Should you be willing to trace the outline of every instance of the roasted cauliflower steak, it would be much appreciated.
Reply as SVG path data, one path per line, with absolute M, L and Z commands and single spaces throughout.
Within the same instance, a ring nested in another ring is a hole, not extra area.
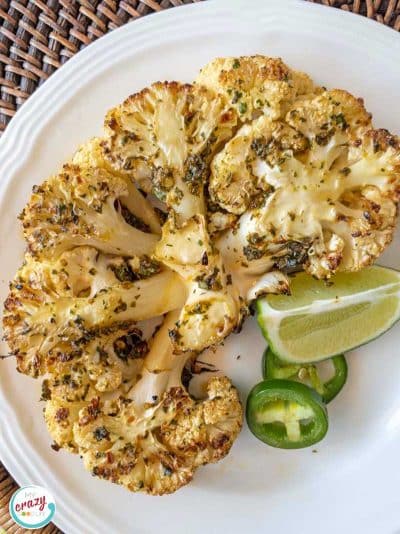
M 10 285 L 3 312 L 4 337 L 16 359 L 17 371 L 43 380 L 41 400 L 45 403 L 44 417 L 56 450 L 63 448 L 80 455 L 86 468 L 95 476 L 120 484 L 131 491 L 160 495 L 173 492 L 192 480 L 197 467 L 222 459 L 229 452 L 241 428 L 243 414 L 238 392 L 228 378 L 218 373 L 205 383 L 201 395 L 193 396 L 184 377 L 202 351 L 220 344 L 230 333 L 239 331 L 253 300 L 266 293 L 290 293 L 290 272 L 304 270 L 319 279 L 327 279 L 337 271 L 358 271 L 376 260 L 393 238 L 400 191 L 400 139 L 383 129 L 375 129 L 362 100 L 341 89 L 329 90 L 315 85 L 308 75 L 289 68 L 281 59 L 257 55 L 234 58 L 216 58 L 204 67 L 193 83 L 157 82 L 126 99 L 106 114 L 103 134 L 86 142 L 59 171 L 34 189 L 20 216 L 26 245 L 24 260 Z

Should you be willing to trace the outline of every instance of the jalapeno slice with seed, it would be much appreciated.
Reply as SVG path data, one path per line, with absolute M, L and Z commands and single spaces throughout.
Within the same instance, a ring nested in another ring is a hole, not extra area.
M 274 379 L 261 382 L 252 389 L 247 399 L 246 416 L 247 422 L 251 431 L 257 438 L 273 447 L 288 449 L 305 448 L 318 442 L 325 436 L 328 429 L 328 421 L 327 410 L 323 403 L 321 396 L 312 389 L 302 383 L 281 379 Z
M 331 358 L 314 364 L 292 364 L 281 361 L 268 347 L 264 353 L 262 363 L 262 370 L 264 379 L 288 379 L 303 383 L 313 388 L 319 393 L 326 404 L 336 397 L 343 387 L 347 379 L 347 375 L 348 369 L 346 360 L 343 354 Z M 327 375 L 325 379 L 324 375 Z

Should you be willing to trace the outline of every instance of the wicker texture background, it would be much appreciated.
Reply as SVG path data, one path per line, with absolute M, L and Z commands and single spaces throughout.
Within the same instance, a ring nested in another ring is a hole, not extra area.
M 0 133 L 4 129 L 15 112 L 38 86 L 42 83 L 60 66 L 81 49 L 104 34 L 129 21 L 149 13 L 199 0 L 73 0 L 0 0 Z M 400 30 L 400 0 L 317 0 L 316 2 L 362 14 Z
M 16 111 L 35 90 L 39 86 L 58 68 L 80 50 L 104 34 L 130 21 L 153 12 L 203 0 L 0 0 L 0 135 Z M 361 14 L 400 31 L 400 0 L 304 0 Z M 0 463 L 0 534 L 2 527 L 7 534 L 19 534 L 23 532 L 31 532 L 17 527 L 8 514 L 8 503 L 17 486 Z M 50 524 L 47 528 L 34 531 L 43 534 L 56 534 L 62 532 Z

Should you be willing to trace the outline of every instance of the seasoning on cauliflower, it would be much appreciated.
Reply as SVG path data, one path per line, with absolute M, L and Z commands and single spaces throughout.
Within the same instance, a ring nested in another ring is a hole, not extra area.
M 129 206 L 134 188 L 133 184 L 99 167 L 86 167 L 70 163 L 64 165 L 62 171 L 39 186 L 34 186 L 30 201 L 21 213 L 20 217 L 30 253 L 39 258 L 52 258 L 73 247 L 85 245 L 92 246 L 106 253 L 131 256 L 151 253 L 154 246 L 158 239 L 157 235 L 150 233 L 150 228 L 130 211 Z
M 307 74 L 290 69 L 280 58 L 273 58 L 260 55 L 238 57 L 216 58 L 202 68 L 195 82 L 223 95 L 228 104 L 235 108 L 241 121 L 251 120 L 263 114 L 273 119 L 282 117 L 290 104 L 300 96 L 318 91 Z
M 125 278 L 126 262 L 124 269 L 118 268 L 114 271 L 106 267 L 108 261 L 116 262 L 116 258 L 110 259 L 101 255 L 92 264 L 92 268 L 83 275 L 79 270 L 68 272 L 68 256 L 66 252 L 54 266 L 36 261 L 29 255 L 10 286 L 10 293 L 6 300 L 3 321 L 5 339 L 16 356 L 18 369 L 22 372 L 35 376 L 45 373 L 54 359 L 72 358 L 81 345 L 101 335 L 103 328 L 111 326 L 116 323 L 137 321 L 152 318 L 182 306 L 186 299 L 185 287 L 177 275 L 171 271 L 165 270 L 151 276 Z M 97 292 L 93 292 L 93 287 L 100 288 Z M 71 294 L 74 287 L 78 294 Z M 76 250 L 70 253 L 76 258 Z M 59 271 L 59 265 L 67 264 Z
M 152 192 L 185 219 L 204 211 L 203 187 L 208 177 L 209 162 L 212 156 L 231 135 L 237 119 L 234 111 L 225 105 L 222 98 L 203 87 L 175 82 L 159 82 L 129 97 L 125 102 L 108 113 L 105 122 L 106 136 L 103 145 L 105 157 L 114 168 L 120 171 L 130 171 L 139 184 L 150 181 Z
M 79 419 L 73 424 L 73 437 L 86 466 L 94 475 L 125 486 L 132 491 L 141 491 L 155 495 L 170 493 L 189 482 L 198 466 L 218 461 L 227 454 L 240 430 L 242 422 L 242 408 L 236 391 L 227 378 L 213 378 L 207 383 L 205 399 L 194 400 L 181 383 L 182 370 L 188 355 L 174 355 L 169 339 L 169 332 L 177 318 L 177 313 L 171 313 L 155 336 L 150 351 L 144 360 L 143 377 L 126 392 L 126 387 L 109 398 L 100 396 L 91 400 L 86 407 L 79 412 Z
M 236 227 L 223 235 L 217 243 L 226 262 L 240 270 L 247 269 L 258 274 L 275 269 L 286 272 L 302 268 L 319 278 L 326 278 L 338 270 L 358 270 L 374 261 L 390 241 L 394 230 L 399 191 L 400 165 L 400 151 L 399 140 L 385 131 L 371 129 L 370 115 L 366 112 L 361 102 L 345 91 L 333 90 L 298 101 L 288 112 L 284 121 L 274 121 L 264 116 L 243 127 L 214 159 L 210 181 L 211 196 L 227 210 L 241 215 Z M 263 201 L 253 207 L 253 201 L 261 196 Z M 237 187 L 237 183 L 246 183 L 244 192 Z

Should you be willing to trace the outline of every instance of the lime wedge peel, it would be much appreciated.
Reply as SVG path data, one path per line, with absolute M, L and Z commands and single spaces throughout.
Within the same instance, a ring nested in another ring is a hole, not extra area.
M 365 286 L 365 275 L 360 277 L 362 290 L 355 292 L 354 278 L 356 273 L 350 273 L 352 294 L 346 294 L 346 276 L 343 272 L 337 279 L 333 277 L 332 281 L 340 296 L 332 297 L 332 289 L 325 289 L 324 281 L 316 281 L 304 273 L 300 273 L 296 277 L 302 277 L 293 285 L 301 288 L 290 297 L 276 297 L 271 295 L 257 302 L 257 314 L 260 327 L 271 348 L 282 360 L 298 363 L 308 363 L 322 360 L 353 349 L 374 339 L 388 330 L 400 317 L 400 272 L 380 267 L 371 267 L 367 274 L 375 279 L 385 278 L 386 283 L 389 276 L 393 281 L 370 289 Z M 317 298 L 305 305 L 296 306 L 296 301 L 305 301 L 300 292 L 312 286 Z M 329 295 L 324 300 L 324 292 Z
M 269 314 L 273 317 L 280 319 L 282 317 L 287 317 L 291 315 L 306 314 L 317 314 L 335 309 L 343 308 L 364 302 L 368 302 L 389 296 L 400 296 L 400 280 L 399 282 L 388 284 L 377 289 L 373 289 L 361 292 L 356 294 L 343 296 L 333 299 L 326 299 L 328 300 L 318 299 L 311 304 L 302 306 L 295 308 L 282 311 L 274 308 L 268 304 L 269 308 Z

